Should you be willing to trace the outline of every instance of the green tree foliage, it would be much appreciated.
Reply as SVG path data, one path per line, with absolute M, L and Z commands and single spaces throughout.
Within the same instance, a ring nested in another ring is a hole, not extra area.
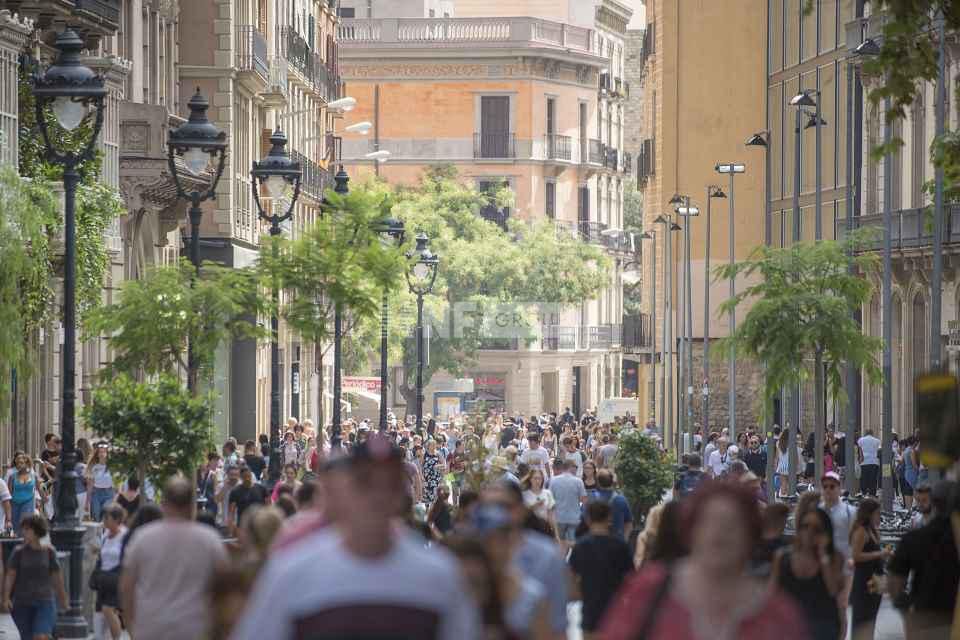
M 200 378 L 208 378 L 212 370 L 216 349 L 223 342 L 233 338 L 255 338 L 265 336 L 264 330 L 257 326 L 257 317 L 268 313 L 267 303 L 258 287 L 258 274 L 252 269 L 231 269 L 208 263 L 203 264 L 201 277 L 191 286 L 195 269 L 184 259 L 179 265 L 154 269 L 145 279 L 125 282 L 117 302 L 93 311 L 85 327 L 91 335 L 108 335 L 109 344 L 115 351 L 114 361 L 107 370 L 107 374 L 149 375 L 162 374 L 175 375 L 178 370 L 186 370 L 187 345 L 192 341 Z
M 665 491 L 673 485 L 673 469 L 665 453 L 661 451 L 655 440 L 642 434 L 638 429 L 621 433 L 618 443 L 618 450 L 614 462 L 615 473 L 624 494 L 638 518 L 644 518 L 649 509 L 660 502 Z
M 624 184 L 623 215 L 624 231 L 638 236 L 644 231 L 643 222 L 643 198 L 634 180 Z M 631 285 L 625 283 L 623 298 L 624 314 L 629 315 L 639 315 L 641 311 L 641 303 L 643 283 L 639 281 Z M 639 244 L 643 241 L 639 237 L 635 237 L 635 242 Z M 638 246 L 637 260 L 640 255 Z
M 52 313 L 55 297 L 51 284 L 54 273 L 49 253 L 50 237 L 61 228 L 57 204 L 50 192 L 38 182 L 21 178 L 12 167 L 4 166 L 0 168 L 0 280 L 0 417 L 6 416 L 10 408 L 11 371 L 15 369 L 22 378 L 28 377 L 33 368 L 34 352 L 30 338 Z
M 512 197 L 508 189 L 486 194 L 466 184 L 451 165 L 428 168 L 417 185 L 394 188 L 392 213 L 405 222 L 408 238 L 423 230 L 431 239 L 430 248 L 442 258 L 433 292 L 425 298 L 426 315 L 436 320 L 437 330 L 431 334 L 429 365 L 424 368 L 425 384 L 438 369 L 457 375 L 472 365 L 485 338 L 484 315 L 500 303 L 514 304 L 522 316 L 529 310 L 528 324 L 534 325 L 533 303 L 573 304 L 593 297 L 609 283 L 609 260 L 600 248 L 582 242 L 569 234 L 559 233 L 551 221 L 532 224 L 514 219 L 506 230 L 478 215 L 485 205 L 512 206 Z M 411 408 L 415 394 L 416 344 L 410 333 L 415 323 L 415 302 L 401 276 L 393 274 L 393 285 L 401 285 L 390 298 L 390 338 L 393 354 L 400 352 L 407 374 L 400 390 Z M 362 343 L 364 352 L 379 351 L 379 313 L 366 324 L 361 323 L 351 336 Z M 472 315 L 466 319 L 453 312 L 455 305 L 468 304 Z M 388 193 L 391 187 L 379 181 L 368 188 Z
M 389 214 L 391 203 L 385 192 L 360 187 L 343 196 L 330 191 L 326 194 L 322 217 L 298 238 L 292 241 L 279 236 L 267 239 L 262 249 L 258 272 L 261 284 L 267 291 L 274 285 L 285 291 L 284 301 L 280 308 L 280 316 L 307 341 L 319 344 L 330 338 L 333 314 L 337 304 L 347 311 L 354 322 L 378 318 L 382 290 L 392 291 L 399 286 L 406 263 L 402 250 L 382 240 L 377 228 Z
M 164 373 L 147 382 L 138 382 L 126 375 L 122 374 L 95 389 L 92 404 L 84 408 L 84 420 L 97 435 L 111 441 L 111 451 L 108 464 L 111 471 L 126 476 L 133 475 L 150 481 L 160 488 L 167 479 L 181 472 L 189 477 L 208 451 L 214 446 L 212 432 L 212 406 L 208 398 L 193 398 L 176 377 Z
M 717 268 L 717 277 L 723 279 L 738 277 L 747 283 L 736 296 L 721 304 L 720 313 L 726 314 L 743 303 L 750 303 L 750 309 L 720 351 L 729 353 L 729 349 L 762 365 L 764 370 L 763 408 L 766 412 L 781 389 L 798 387 L 808 379 L 811 371 L 805 363 L 814 361 L 817 407 L 825 406 L 825 392 L 838 401 L 846 401 L 842 383 L 845 364 L 850 363 L 861 369 L 873 384 L 882 376 L 876 359 L 883 345 L 880 339 L 865 335 L 851 314 L 866 304 L 873 292 L 873 284 L 863 275 L 876 270 L 878 259 L 874 253 L 857 253 L 863 242 L 863 235 L 855 236 L 847 243 L 824 241 L 816 243 L 799 243 L 784 249 L 763 246 L 755 249 L 749 260 Z M 816 422 L 818 442 L 822 442 L 824 417 L 819 410 Z M 816 449 L 822 453 L 822 443 Z

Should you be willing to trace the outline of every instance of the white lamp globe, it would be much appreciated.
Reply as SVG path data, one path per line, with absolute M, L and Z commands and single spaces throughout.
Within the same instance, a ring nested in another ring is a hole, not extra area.
M 430 274 L 430 268 L 425 263 L 419 263 L 414 266 L 413 271 L 414 277 L 421 281 L 424 281 L 428 279 Z
M 269 193 L 273 198 L 281 198 L 286 192 L 289 184 L 282 176 L 270 176 L 266 181 L 266 186 Z
M 210 160 L 210 154 L 204 151 L 200 148 L 191 148 L 183 154 L 183 159 L 189 171 L 195 175 L 199 175 L 208 167 Z
M 55 116 L 59 124 L 68 131 L 72 131 L 78 127 L 83 120 L 88 111 L 87 107 L 82 102 L 78 102 L 69 97 L 58 97 L 53 101 L 52 108 Z

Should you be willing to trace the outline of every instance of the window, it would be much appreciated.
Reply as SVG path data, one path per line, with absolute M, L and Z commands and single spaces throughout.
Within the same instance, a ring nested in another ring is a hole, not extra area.
M 578 220 L 580 223 L 589 221 L 590 217 L 590 194 L 588 186 L 580 186 L 578 189 Z
M 556 215 L 555 207 L 556 205 L 556 183 L 552 181 L 547 181 L 545 189 L 546 210 L 546 214 L 549 218 L 554 219 Z
M 510 132 L 510 96 L 480 96 L 480 130 L 475 137 L 475 157 L 482 158 L 510 158 L 515 157 L 515 150 L 513 142 L 513 137 Z
M 355 18 L 355 8 L 340 7 L 338 10 L 338 16 L 342 18 Z

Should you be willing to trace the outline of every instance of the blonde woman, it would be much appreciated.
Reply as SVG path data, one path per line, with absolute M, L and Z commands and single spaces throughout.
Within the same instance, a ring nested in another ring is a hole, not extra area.
M 90 509 L 92 519 L 97 522 L 101 521 L 103 507 L 115 499 L 115 490 L 112 475 L 108 468 L 108 448 L 106 443 L 99 443 L 88 462 L 86 471 L 87 483 L 87 505 Z
M 646 556 L 657 535 L 661 521 L 664 507 L 664 503 L 661 503 L 651 508 L 648 512 L 643 529 L 637 538 L 634 559 L 634 566 L 639 570 L 642 566 Z

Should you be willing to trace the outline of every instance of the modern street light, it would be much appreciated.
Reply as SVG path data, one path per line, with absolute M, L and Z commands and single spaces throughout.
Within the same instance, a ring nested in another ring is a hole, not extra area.
M 270 224 L 270 236 L 278 236 L 281 232 L 281 224 L 292 216 L 300 193 L 302 170 L 300 163 L 292 160 L 286 148 L 287 138 L 278 126 L 270 138 L 272 146 L 267 156 L 259 162 L 254 161 L 251 172 L 251 186 L 259 217 Z M 279 294 L 275 281 L 272 287 L 273 312 L 271 318 L 271 402 L 270 425 L 270 456 L 268 472 L 269 482 L 274 483 L 280 478 L 281 470 L 280 432 L 281 413 L 279 341 L 278 313 L 277 309 Z M 272 199 L 270 214 L 265 213 L 259 193 L 264 186 Z M 281 212 L 281 199 L 292 187 L 293 191 L 287 211 Z
M 709 355 L 709 328 L 711 319 L 710 308 L 710 247 L 712 239 L 711 230 L 711 204 L 713 198 L 726 198 L 726 195 L 720 186 L 711 185 L 706 188 L 706 200 L 707 204 L 706 213 L 705 248 L 704 283 L 704 329 L 703 368 L 704 373 L 703 392 L 703 433 L 707 435 L 710 431 L 710 419 L 709 406 L 710 400 Z
M 675 207 L 675 212 L 684 219 L 684 298 L 682 302 L 684 313 L 683 323 L 685 344 L 683 374 L 682 384 L 685 389 L 685 433 L 691 437 L 689 442 L 684 441 L 685 450 L 692 448 L 693 419 L 693 366 L 692 343 L 693 332 L 692 317 L 692 271 L 691 248 L 691 222 L 690 218 L 698 216 L 700 212 L 698 207 L 691 205 L 689 196 L 684 196 L 685 205 Z
M 387 430 L 388 378 L 388 300 L 387 293 L 385 289 L 382 295 L 380 356 L 381 360 L 381 383 L 380 416 L 379 430 L 382 434 Z M 399 219 L 387 218 L 378 225 L 377 230 L 384 242 L 399 245 L 403 242 L 405 235 L 404 223 Z
M 421 231 L 416 237 L 416 248 L 406 256 L 414 262 L 407 276 L 409 291 L 417 296 L 417 365 L 416 428 L 421 428 L 423 420 L 423 373 L 424 351 L 423 338 L 424 334 L 423 319 L 423 298 L 432 291 L 436 279 L 440 258 L 428 249 L 429 237 Z
M 720 174 L 729 176 L 728 202 L 729 218 L 728 222 L 729 248 L 729 266 L 733 266 L 735 262 L 735 216 L 734 179 L 737 174 L 745 173 L 745 165 L 738 163 L 718 163 L 714 169 Z M 728 396 L 730 440 L 736 442 L 736 353 L 731 349 L 728 358 L 729 398 Z M 736 328 L 736 312 L 732 307 L 729 313 L 729 335 L 734 335 Z M 729 295 L 731 299 L 736 295 L 735 279 L 732 274 L 729 280 Z
M 672 288 L 672 238 L 669 232 L 678 231 L 682 228 L 671 221 L 669 217 L 661 214 L 653 222 L 664 225 L 664 293 L 665 299 L 662 335 L 662 370 L 661 415 L 665 417 L 664 430 L 664 437 L 666 438 L 668 427 L 679 452 L 680 445 L 679 432 L 675 430 L 673 415 L 672 362 L 672 320 L 671 316 L 673 295 Z
M 195 271 L 195 277 L 199 275 L 200 265 L 199 238 L 202 215 L 201 203 L 215 196 L 216 188 L 224 169 L 227 149 L 226 134 L 209 121 L 206 114 L 209 104 L 198 89 L 188 104 L 190 115 L 188 121 L 170 132 L 168 138 L 168 166 L 175 183 L 178 198 L 188 199 L 191 203 L 189 214 L 191 231 L 190 250 L 190 259 Z M 206 190 L 194 189 L 187 193 L 176 167 L 176 156 L 181 157 L 187 168 L 193 175 L 198 176 L 205 172 L 212 162 L 217 161 L 216 174 Z M 197 390 L 197 367 L 192 341 L 188 346 L 188 386 L 194 394 Z
M 654 387 L 656 387 L 656 364 L 657 360 L 656 345 L 656 310 L 657 278 L 657 265 L 656 232 L 652 230 L 648 232 L 645 231 L 639 236 L 641 240 L 647 240 L 651 241 L 652 251 L 652 269 L 651 302 L 651 376 L 654 382 Z M 661 411 L 660 416 L 660 421 L 664 419 L 663 408 L 663 399 L 664 389 L 661 384 L 660 393 L 660 407 Z M 654 403 L 653 413 L 656 415 L 656 399 L 655 394 L 651 397 L 651 402 Z
M 33 78 L 33 90 L 36 101 L 36 119 L 41 131 L 47 159 L 63 167 L 63 180 L 65 192 L 63 309 L 64 341 L 62 347 L 61 427 L 63 454 L 58 469 L 58 489 L 51 537 L 57 549 L 70 554 L 69 606 L 58 615 L 57 636 L 63 638 L 86 638 L 87 627 L 82 608 L 83 580 L 84 530 L 77 515 L 76 473 L 77 453 L 75 446 L 76 256 L 76 191 L 80 178 L 78 168 L 81 163 L 95 158 L 94 150 L 104 119 L 104 100 L 107 93 L 102 77 L 82 63 L 80 56 L 84 43 L 74 31 L 68 28 L 58 35 L 55 45 L 59 56 L 44 74 Z M 52 109 L 58 123 L 64 130 L 73 131 L 94 111 L 94 125 L 90 136 L 80 152 L 58 149 L 48 127 L 46 113 L 48 107 Z

